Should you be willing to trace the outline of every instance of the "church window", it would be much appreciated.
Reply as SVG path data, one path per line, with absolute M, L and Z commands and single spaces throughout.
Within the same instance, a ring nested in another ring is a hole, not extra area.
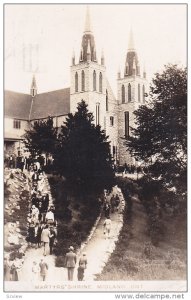
M 100 71 L 99 78 L 99 92 L 103 93 L 102 92 L 102 73 Z
M 110 126 L 114 126 L 114 117 L 112 116 L 110 116 Z
M 122 103 L 125 103 L 125 87 L 126 86 L 122 85 Z
M 96 105 L 96 126 L 99 125 L 100 125 L 100 105 L 98 102 Z
M 75 92 L 78 92 L 78 73 L 76 71 L 75 78 Z
M 104 116 L 104 132 L 106 135 L 106 116 Z
M 84 70 L 82 70 L 81 77 L 81 90 L 84 91 L 85 91 L 85 74 Z
M 138 102 L 140 102 L 140 84 L 138 84 Z
M 128 87 L 128 102 L 131 102 L 131 84 L 129 82 Z
M 143 85 L 142 89 L 143 89 L 142 93 L 143 91 L 143 103 L 145 103 L 145 86 Z
M 93 90 L 96 91 L 96 73 L 94 69 L 93 76 Z
M 106 111 L 108 111 L 108 91 L 106 89 Z
M 21 127 L 21 121 L 19 120 L 13 120 L 13 128 L 16 129 L 20 129 Z
M 128 138 L 129 136 L 129 112 L 127 111 L 124 113 L 125 117 L 125 138 Z
M 113 158 L 115 155 L 116 151 L 114 150 L 116 150 L 114 145 L 113 147 Z

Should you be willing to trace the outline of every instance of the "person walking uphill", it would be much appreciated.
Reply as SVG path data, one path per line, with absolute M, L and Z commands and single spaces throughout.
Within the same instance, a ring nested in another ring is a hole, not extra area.
M 40 264 L 39 262 L 40 272 L 40 276 L 43 282 L 44 281 L 45 281 L 47 276 L 48 270 L 48 264 L 43 260 L 45 259 L 41 259 Z
M 74 249 L 71 245 L 69 248 L 69 252 L 66 254 L 65 261 L 66 268 L 68 269 L 68 280 L 71 281 L 73 280 L 74 269 L 76 264 L 77 259 L 77 255 L 74 253 Z
M 43 255 L 46 256 L 49 248 L 50 236 L 49 226 L 47 224 L 43 230 L 42 229 L 41 238 L 41 242 L 42 242 L 44 247 L 44 251 Z
M 110 238 L 111 223 L 111 220 L 109 216 L 108 216 L 104 222 L 103 227 L 104 225 L 104 230 L 105 238 Z
M 83 281 L 84 277 L 84 272 L 87 267 L 87 260 L 86 253 L 82 253 L 84 254 L 81 256 L 79 260 L 78 275 L 77 275 L 78 277 L 78 281 Z

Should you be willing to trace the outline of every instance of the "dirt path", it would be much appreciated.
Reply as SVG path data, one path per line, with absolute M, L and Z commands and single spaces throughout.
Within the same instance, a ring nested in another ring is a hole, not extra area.
M 111 219 L 112 223 L 110 237 L 106 239 L 103 231 L 103 225 L 105 218 L 104 216 L 101 217 L 90 240 L 88 242 L 78 255 L 78 259 L 82 252 L 86 252 L 87 257 L 88 261 L 88 265 L 85 274 L 85 280 L 94 280 L 96 274 L 101 272 L 108 259 L 110 255 L 113 251 L 115 247 L 115 242 L 117 241 L 119 233 L 123 223 L 123 216 L 122 212 L 125 204 L 122 193 L 119 194 L 120 200 L 120 205 L 118 210 L 111 214 Z M 36 249 L 32 248 L 27 250 L 24 263 L 20 277 L 20 281 L 31 282 L 32 280 L 32 265 L 35 260 L 38 264 L 42 257 L 48 263 L 49 267 L 47 278 L 47 282 L 52 282 L 67 281 L 67 269 L 55 267 L 55 261 L 56 257 L 53 255 L 49 255 L 44 258 L 43 255 L 43 248 Z M 77 262 L 74 274 L 74 280 L 77 280 L 77 270 L 78 262 Z M 46 186 L 47 190 L 49 188 Z

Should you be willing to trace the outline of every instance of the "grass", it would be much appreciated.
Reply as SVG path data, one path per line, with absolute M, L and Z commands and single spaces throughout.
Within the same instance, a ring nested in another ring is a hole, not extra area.
M 185 213 L 170 215 L 164 211 L 160 219 L 161 224 L 160 229 L 153 242 L 150 225 L 152 224 L 149 216 L 143 204 L 138 200 L 132 198 L 134 194 L 138 194 L 139 190 L 139 186 L 128 180 L 122 178 L 121 183 L 121 188 L 128 198 L 126 198 L 127 203 L 124 215 L 124 224 L 114 251 L 111 256 L 107 264 L 104 268 L 101 274 L 97 276 L 97 280 L 117 280 L 121 281 L 126 280 L 186 280 L 186 217 Z M 120 186 L 120 178 L 118 184 Z M 164 230 L 160 230 L 162 226 Z

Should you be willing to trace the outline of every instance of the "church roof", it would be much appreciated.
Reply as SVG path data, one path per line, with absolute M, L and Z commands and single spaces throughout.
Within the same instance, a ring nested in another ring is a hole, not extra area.
M 29 118 L 30 109 L 31 105 L 32 99 L 31 95 L 27 94 L 20 93 L 11 91 L 5 91 L 4 94 L 4 112 L 5 116 L 17 119 L 26 120 L 30 119 Z
M 68 114 L 70 111 L 70 88 L 67 88 L 54 91 L 38 94 L 33 98 L 28 94 L 19 93 L 11 91 L 4 91 L 4 111 L 5 117 L 7 117 L 24 120 L 35 120 L 43 118 L 47 118 L 49 116 L 59 116 Z
M 37 94 L 34 98 L 31 110 L 30 120 L 45 118 L 49 116 L 59 116 L 68 114 L 70 111 L 70 88 L 67 88 L 54 91 L 53 91 L 40 94 Z

